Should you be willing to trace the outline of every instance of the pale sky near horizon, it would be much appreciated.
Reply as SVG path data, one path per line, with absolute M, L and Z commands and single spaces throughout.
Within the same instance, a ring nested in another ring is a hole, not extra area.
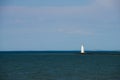
M 120 0 L 1 0 L 0 3 L 0 51 L 6 51 L 13 50 L 11 51 L 18 50 L 80 50 L 81 43 L 85 45 L 85 49 L 90 50 L 120 50 Z

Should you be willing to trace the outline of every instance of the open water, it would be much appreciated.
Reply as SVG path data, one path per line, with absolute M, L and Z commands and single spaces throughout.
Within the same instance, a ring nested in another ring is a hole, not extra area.
M 30 51 L 22 51 L 20 52 L 0 52 L 0 80 L 120 80 L 120 52 L 111 51 L 105 52 L 107 51 L 101 51 L 85 52 L 87 53 L 83 55 L 81 54 L 77 51 L 36 51 L 38 52 Z

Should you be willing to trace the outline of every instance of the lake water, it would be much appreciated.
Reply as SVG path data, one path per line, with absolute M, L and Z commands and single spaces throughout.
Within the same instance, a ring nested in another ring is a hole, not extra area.
M 77 51 L 50 51 L 46 52 L 42 51 L 41 52 L 37 51 L 38 52 L 31 51 L 33 52 L 27 51 L 29 52 L 0 52 L 0 80 L 120 80 L 120 52 L 113 52 L 115 51 L 103 52 L 96 51 L 90 52 L 85 53 L 87 54 L 82 55 Z

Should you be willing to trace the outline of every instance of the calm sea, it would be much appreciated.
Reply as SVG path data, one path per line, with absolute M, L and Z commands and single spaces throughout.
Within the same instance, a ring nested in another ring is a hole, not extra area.
M 0 80 L 120 80 L 120 52 L 110 51 L 91 51 L 85 52 L 87 53 L 83 55 L 78 52 L 80 51 L 36 51 L 38 52 L 30 51 L 21 51 L 19 52 L 0 52 Z

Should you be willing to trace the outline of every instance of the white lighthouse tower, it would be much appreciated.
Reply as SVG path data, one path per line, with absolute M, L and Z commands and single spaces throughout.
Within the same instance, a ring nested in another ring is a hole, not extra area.
M 82 46 L 81 44 L 81 53 L 84 54 L 85 53 L 84 48 L 83 44 Z

